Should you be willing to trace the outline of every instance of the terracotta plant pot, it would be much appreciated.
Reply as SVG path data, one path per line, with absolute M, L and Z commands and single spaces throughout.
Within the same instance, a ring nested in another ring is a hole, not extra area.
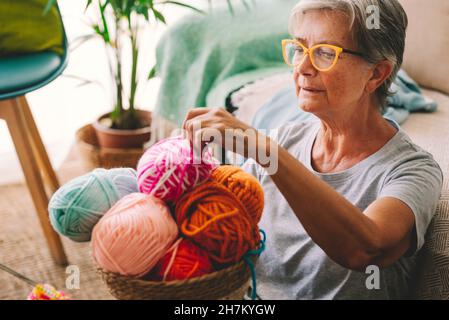
M 91 124 L 88 124 L 79 129 L 76 134 L 76 144 L 78 152 L 81 157 L 84 168 L 87 172 L 96 168 L 105 168 L 107 169 L 121 167 L 127 167 L 136 168 L 138 161 L 144 152 L 144 148 L 106 148 L 100 147 L 95 130 Z
M 151 112 L 142 110 L 136 110 L 139 117 L 149 124 L 147 127 L 133 130 L 128 130 L 112 129 L 101 124 L 102 119 L 109 117 L 109 113 L 103 115 L 95 122 L 92 125 L 95 129 L 100 147 L 105 148 L 142 148 L 143 145 L 151 139 L 151 123 L 152 119 Z

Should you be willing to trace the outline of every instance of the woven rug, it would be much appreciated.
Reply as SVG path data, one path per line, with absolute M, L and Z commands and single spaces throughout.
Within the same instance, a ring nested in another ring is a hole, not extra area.
M 71 276 L 76 268 L 68 269 L 60 267 L 53 263 L 48 249 L 29 193 L 25 184 L 21 183 L 12 185 L 0 186 L 0 263 L 4 264 L 18 272 L 38 282 L 48 283 L 69 294 L 71 298 L 83 300 L 104 299 L 113 299 L 91 263 L 89 243 L 76 243 L 63 238 L 64 247 L 69 260 L 69 265 L 76 266 L 79 270 L 79 289 L 66 289 L 66 279 Z M 31 286 L 5 272 L 0 269 L 0 299 L 25 299 L 32 288 Z M 58 175 L 61 184 L 86 172 L 73 149 L 59 171 Z M 77 283 L 69 282 L 69 286 Z M 72 273 L 65 273 L 70 270 Z

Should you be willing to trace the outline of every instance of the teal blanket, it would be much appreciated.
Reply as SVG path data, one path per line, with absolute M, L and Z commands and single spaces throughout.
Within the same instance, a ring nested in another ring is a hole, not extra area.
M 288 37 L 288 19 L 291 10 L 298 0 L 253 0 L 248 11 L 243 5 L 236 5 L 234 15 L 230 14 L 226 6 L 214 7 L 213 12 L 206 15 L 196 13 L 190 14 L 174 25 L 164 34 L 158 44 L 156 51 L 156 73 L 161 79 L 161 84 L 155 110 L 161 116 L 176 123 L 181 124 L 188 109 L 195 107 L 219 107 L 214 103 L 220 103 L 229 92 L 247 83 L 281 70 L 286 70 L 282 57 L 281 40 Z
M 411 112 L 432 112 L 436 110 L 437 106 L 436 102 L 422 95 L 421 89 L 416 82 L 407 75 L 405 71 L 401 69 L 391 87 L 391 91 L 395 94 L 387 99 L 388 106 L 384 116 L 401 124 L 405 121 Z M 272 98 L 257 111 L 253 119 L 252 125 L 258 129 L 269 129 L 278 128 L 290 121 L 307 121 L 316 119 L 314 115 L 305 112 L 298 108 L 295 89 L 292 80 L 292 84 L 276 93 Z

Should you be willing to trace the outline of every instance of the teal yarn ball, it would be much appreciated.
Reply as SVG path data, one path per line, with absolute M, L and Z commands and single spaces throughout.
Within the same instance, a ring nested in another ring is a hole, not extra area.
M 89 241 L 91 238 L 91 233 L 95 225 L 106 212 L 120 199 L 129 194 L 138 192 L 137 177 L 136 171 L 131 168 L 119 168 L 107 170 L 100 168 L 82 176 L 75 178 L 56 191 L 50 200 L 48 209 L 51 224 L 58 233 L 69 238 L 74 241 L 80 242 Z

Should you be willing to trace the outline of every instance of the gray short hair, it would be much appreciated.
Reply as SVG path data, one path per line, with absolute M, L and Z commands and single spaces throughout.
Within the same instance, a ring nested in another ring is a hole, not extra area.
M 385 110 L 387 97 L 393 94 L 389 89 L 396 76 L 402 64 L 405 44 L 406 30 L 408 23 L 407 15 L 400 3 L 396 0 L 302 0 L 293 8 L 289 22 L 289 31 L 293 36 L 298 23 L 301 19 L 302 14 L 308 10 L 337 10 L 342 12 L 347 15 L 350 23 L 349 26 L 352 33 L 352 39 L 359 48 L 355 48 L 365 54 L 365 60 L 371 63 L 375 63 L 385 59 L 389 60 L 393 65 L 393 71 L 390 77 L 377 89 L 376 93 L 379 103 L 381 113 Z M 379 9 L 380 19 L 380 28 L 367 28 L 367 19 L 371 14 L 366 11 L 370 6 L 374 6 Z

